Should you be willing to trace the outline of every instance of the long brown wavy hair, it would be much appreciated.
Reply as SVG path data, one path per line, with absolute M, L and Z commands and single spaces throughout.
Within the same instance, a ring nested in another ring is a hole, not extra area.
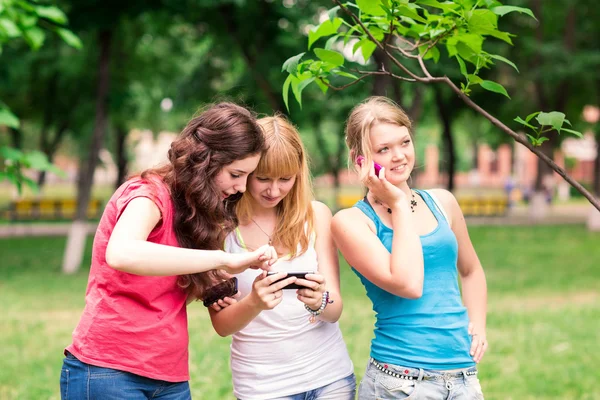
M 157 174 L 169 188 L 175 211 L 174 220 L 174 229 L 180 247 L 196 249 L 213 250 L 223 249 L 224 237 L 237 226 L 237 218 L 234 210 L 235 204 L 242 194 L 232 195 L 224 201 L 215 183 L 215 176 L 227 165 L 250 156 L 264 153 L 265 143 L 261 128 L 256 121 L 255 115 L 245 108 L 232 103 L 224 102 L 208 106 L 198 115 L 191 120 L 176 139 L 172 143 L 168 155 L 169 162 L 164 166 L 144 171 L 140 176 L 145 179 Z M 207 288 L 224 278 L 219 269 L 200 273 L 181 275 L 178 280 L 179 285 L 195 298 L 202 299 Z

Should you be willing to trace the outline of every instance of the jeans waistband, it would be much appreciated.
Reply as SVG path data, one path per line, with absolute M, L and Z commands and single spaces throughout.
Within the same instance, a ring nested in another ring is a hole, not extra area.
M 470 376 L 477 375 L 478 372 L 476 367 L 471 367 L 463 369 L 450 371 L 435 371 L 416 368 L 404 367 L 387 363 L 380 362 L 372 358 L 371 357 L 370 363 L 381 371 L 389 375 L 400 379 L 413 380 L 439 380 L 448 381 L 449 379 L 464 378 Z

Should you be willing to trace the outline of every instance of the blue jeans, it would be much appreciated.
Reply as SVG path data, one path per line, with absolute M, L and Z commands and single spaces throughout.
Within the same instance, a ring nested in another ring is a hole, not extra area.
M 348 376 L 332 383 L 313 390 L 288 396 L 270 399 L 273 400 L 354 400 L 356 391 L 356 379 L 354 373 Z
M 79 360 L 67 351 L 63 364 L 60 380 L 61 400 L 92 400 L 96 399 L 109 400 L 143 400 L 150 399 L 173 400 L 191 400 L 191 395 L 188 381 L 175 383 L 147 378 L 127 372 L 108 368 L 99 367 L 84 363 Z
M 419 400 L 484 400 L 481 386 L 477 377 L 475 367 L 449 371 L 434 371 L 403 367 L 371 360 L 367 367 L 365 374 L 358 391 L 358 400 L 394 400 L 398 399 Z M 377 364 L 384 369 L 377 368 Z

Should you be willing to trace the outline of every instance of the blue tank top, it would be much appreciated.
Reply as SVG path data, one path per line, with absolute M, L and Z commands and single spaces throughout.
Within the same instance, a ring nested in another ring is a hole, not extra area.
M 430 233 L 420 236 L 424 260 L 424 281 L 422 297 L 418 299 L 407 299 L 392 294 L 376 286 L 356 270 L 352 268 L 361 280 L 372 303 L 376 318 L 374 336 L 371 345 L 371 357 L 379 361 L 402 366 L 435 370 L 443 370 L 472 367 L 475 363 L 469 354 L 471 339 L 468 333 L 468 313 L 462 302 L 458 281 L 457 260 L 458 246 L 456 238 L 448 223 L 435 202 L 427 192 L 415 190 L 423 199 L 437 220 L 437 227 Z M 373 221 L 376 227 L 378 237 L 386 248 L 391 253 L 393 230 L 384 225 L 369 203 L 362 200 L 354 204 Z

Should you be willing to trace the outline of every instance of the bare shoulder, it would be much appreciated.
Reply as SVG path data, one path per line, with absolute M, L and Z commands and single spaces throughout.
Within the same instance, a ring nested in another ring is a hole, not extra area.
M 451 210 L 457 205 L 457 201 L 453 193 L 445 189 L 437 188 L 435 189 L 429 189 L 428 191 L 438 198 L 441 202 L 445 209 Z
M 312 201 L 311 204 L 313 211 L 317 221 L 321 218 L 326 218 L 331 219 L 332 217 L 332 213 L 328 206 L 321 202 L 317 201 Z
M 370 219 L 359 209 L 356 207 L 352 207 L 350 208 L 344 209 L 337 212 L 334 216 L 332 222 L 332 227 L 342 227 L 350 225 L 363 224 L 370 226 L 373 225 L 372 229 L 374 229 L 374 225 Z

